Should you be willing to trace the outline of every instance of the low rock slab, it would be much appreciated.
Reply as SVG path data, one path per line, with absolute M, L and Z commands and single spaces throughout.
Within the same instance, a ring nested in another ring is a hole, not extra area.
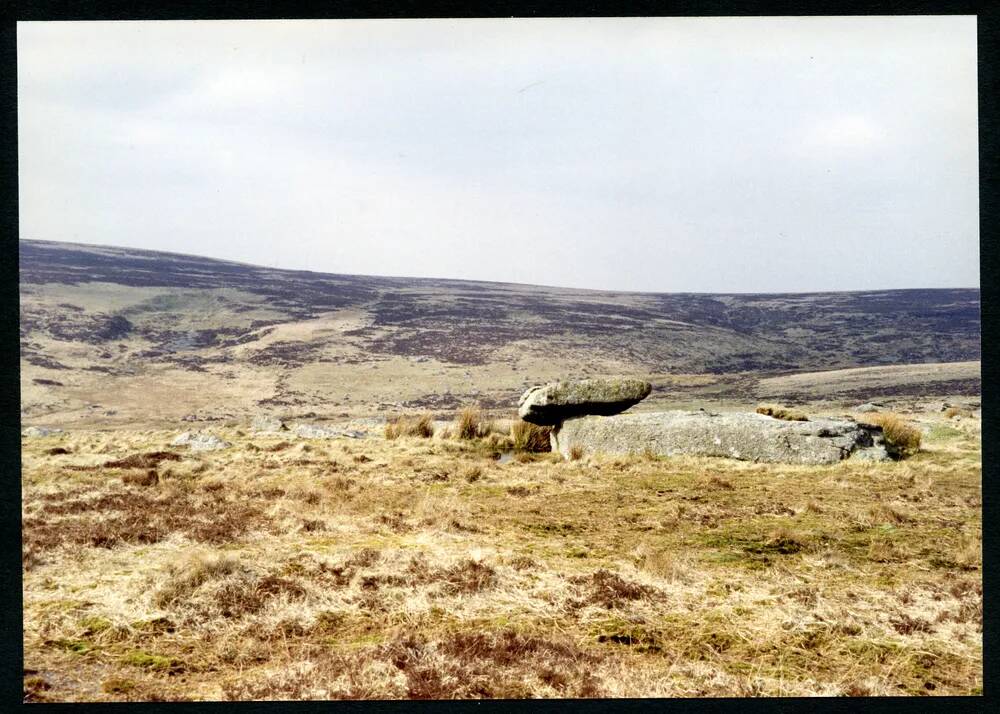
M 22 436 L 29 437 L 46 437 L 51 435 L 63 433 L 63 430 L 58 428 L 41 427 L 35 426 L 30 426 L 22 431 Z
M 173 440 L 170 445 L 173 446 L 187 446 L 193 451 L 202 451 L 219 450 L 231 447 L 231 443 L 223 440 L 213 434 L 201 432 L 184 432 Z
M 869 413 L 881 411 L 884 407 L 882 405 L 870 402 L 858 405 L 853 408 L 853 411 L 859 413 Z
M 888 460 L 880 427 L 865 425 L 846 418 L 818 418 L 806 422 L 781 420 L 755 413 L 735 413 L 717 414 L 704 411 L 667 411 L 648 413 L 581 417 L 567 420 L 551 434 L 552 449 L 567 458 L 577 449 L 584 454 L 632 454 L 649 452 L 666 456 L 683 455 L 724 457 L 766 463 L 813 464 L 832 464 L 847 458 L 881 461 Z
M 328 439 L 342 437 L 358 439 L 366 437 L 363 432 L 355 430 L 345 430 L 321 425 L 311 424 L 296 424 L 291 429 L 292 433 L 301 438 L 318 439 Z
M 560 381 L 530 388 L 522 394 L 518 404 L 520 419 L 537 425 L 556 425 L 565 420 L 584 415 L 614 415 L 626 410 L 648 396 L 652 387 L 648 381 L 630 378 L 615 378 L 611 379 L 588 379 L 573 381 Z
M 263 414 L 255 416 L 251 424 L 253 431 L 260 433 L 275 433 L 289 430 L 282 420 L 274 416 Z

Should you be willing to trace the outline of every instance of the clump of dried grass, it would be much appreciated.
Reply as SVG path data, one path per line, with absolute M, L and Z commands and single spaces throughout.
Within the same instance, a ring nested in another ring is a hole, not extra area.
M 480 440 L 480 446 L 486 450 L 496 454 L 502 452 L 513 450 L 513 443 L 510 436 L 506 434 L 493 433 L 486 433 Z
M 920 430 L 908 423 L 898 415 L 890 412 L 878 412 L 863 416 L 863 422 L 881 427 L 883 432 L 887 450 L 895 459 L 905 458 L 916 453 L 919 449 L 921 444 L 921 434 Z
M 682 557 L 672 550 L 656 546 L 649 543 L 644 543 L 637 547 L 634 553 L 634 562 L 638 568 L 670 582 L 682 580 L 688 575 L 688 568 Z
M 474 593 L 492 588 L 497 582 L 497 575 L 495 569 L 488 565 L 473 559 L 464 559 L 442 573 L 445 593 L 453 594 Z
M 184 558 L 169 567 L 166 580 L 156 591 L 153 596 L 153 602 L 159 607 L 167 607 L 179 600 L 189 596 L 199 587 L 210 580 L 222 578 L 245 570 L 239 559 L 229 554 L 207 553 L 195 553 Z
M 982 536 L 981 532 L 969 534 L 962 534 L 959 540 L 958 546 L 952 559 L 955 564 L 964 569 L 970 570 L 979 569 L 982 565 Z
M 974 416 L 972 411 L 961 407 L 951 406 L 944 411 L 945 418 L 950 419 L 960 416 L 968 418 Z
M 306 590 L 294 580 L 273 575 L 259 576 L 254 570 L 232 555 L 216 553 L 197 553 L 183 558 L 168 568 L 166 579 L 153 594 L 153 601 L 156 606 L 181 612 L 186 619 L 192 622 L 200 622 L 208 618 L 237 619 L 260 612 L 270 599 L 281 595 L 289 599 L 300 599 L 306 596 Z
M 729 480 L 721 478 L 716 475 L 712 475 L 708 481 L 709 486 L 716 489 L 727 490 L 734 490 L 734 486 Z
M 480 434 L 482 415 L 480 410 L 475 407 L 465 407 L 459 414 L 455 422 L 455 433 L 458 439 L 471 440 L 477 438 Z
M 602 568 L 587 576 L 577 576 L 570 578 L 570 582 L 584 586 L 588 589 L 582 604 L 595 604 L 609 610 L 626 602 L 652 597 L 657 594 L 657 590 L 649 586 L 629 581 L 616 574 Z
M 551 427 L 541 426 L 522 420 L 517 420 L 511 425 L 510 434 L 513 444 L 514 450 L 520 452 L 542 453 L 551 451 L 550 439 Z
M 412 416 L 400 416 L 385 425 L 385 438 L 391 440 L 404 436 L 422 438 L 431 438 L 434 434 L 433 416 L 428 413 Z
M 159 483 L 159 477 L 156 469 L 150 469 L 145 473 L 141 474 L 131 473 L 125 473 L 122 477 L 122 482 L 127 485 L 134 485 L 146 487 L 155 485 Z
M 889 524 L 894 525 L 898 525 L 912 522 L 912 518 L 905 512 L 899 508 L 885 503 L 880 503 L 870 507 L 868 514 L 872 525 Z
M 496 433 L 503 436 L 507 436 L 506 432 L 498 429 L 496 423 L 485 416 L 480 408 L 476 406 L 471 406 L 463 409 L 458 415 L 453 426 L 454 436 L 459 439 L 466 440 L 473 440 L 486 437 Z
M 473 483 L 479 480 L 483 474 L 482 468 L 478 466 L 470 466 L 463 469 L 459 475 L 468 483 Z
M 807 415 L 802 411 L 781 405 L 777 404 L 761 404 L 756 409 L 756 413 L 766 415 L 778 419 L 789 421 L 808 421 Z

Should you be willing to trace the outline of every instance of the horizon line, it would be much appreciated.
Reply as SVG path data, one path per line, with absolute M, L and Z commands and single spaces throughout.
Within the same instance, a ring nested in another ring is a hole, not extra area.
M 193 258 L 274 271 L 348 277 L 427 281 L 474 283 L 517 286 L 598 293 L 611 293 L 635 295 L 711 295 L 726 296 L 733 295 L 750 296 L 813 295 L 877 293 L 931 290 L 970 290 L 981 291 L 981 286 L 957 286 L 826 290 L 761 292 L 747 291 L 665 291 L 588 288 L 498 280 L 379 274 L 345 273 L 270 266 L 205 255 L 147 248 L 35 238 L 19 237 L 17 242 L 72 245 L 90 248 L 108 248 L 113 250 L 152 253 Z

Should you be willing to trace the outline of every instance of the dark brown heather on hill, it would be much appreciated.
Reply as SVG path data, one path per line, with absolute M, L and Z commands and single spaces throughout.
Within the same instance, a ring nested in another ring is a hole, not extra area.
M 363 308 L 372 316 L 369 325 L 347 333 L 374 358 L 387 355 L 423 356 L 457 364 L 486 364 L 497 349 L 514 342 L 559 350 L 591 349 L 634 365 L 637 371 L 684 373 L 777 373 L 878 365 L 975 360 L 981 358 L 979 289 L 902 290 L 840 293 L 762 294 L 619 293 L 465 281 L 355 276 L 271 269 L 177 254 L 38 241 L 20 241 L 20 285 L 106 283 L 142 288 L 157 287 L 199 290 L 230 288 L 258 296 L 283 316 L 238 327 L 223 325 L 206 329 L 185 329 L 168 301 L 149 300 L 135 308 L 92 312 L 70 303 L 23 307 L 21 355 L 32 365 L 60 369 L 35 340 L 36 335 L 99 346 L 132 335 L 150 340 L 155 346 L 142 356 L 147 360 L 179 363 L 196 370 L 211 362 L 228 362 L 226 355 L 199 356 L 199 349 L 252 343 L 262 337 L 270 326 L 347 308 Z M 296 366 L 316 359 L 321 343 L 275 343 L 249 357 L 256 363 Z M 164 313 L 156 328 L 135 326 L 134 320 L 143 313 Z M 235 303 L 228 307 L 235 313 L 253 308 Z

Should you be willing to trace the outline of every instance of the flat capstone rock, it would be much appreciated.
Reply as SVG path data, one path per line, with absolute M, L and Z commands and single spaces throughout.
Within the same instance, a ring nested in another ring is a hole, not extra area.
M 651 392 L 652 386 L 648 381 L 631 378 L 616 378 L 596 379 L 564 380 L 530 388 L 523 393 L 518 403 L 520 419 L 534 424 L 553 426 L 565 420 L 585 415 L 613 415 L 622 412 L 646 398 Z

